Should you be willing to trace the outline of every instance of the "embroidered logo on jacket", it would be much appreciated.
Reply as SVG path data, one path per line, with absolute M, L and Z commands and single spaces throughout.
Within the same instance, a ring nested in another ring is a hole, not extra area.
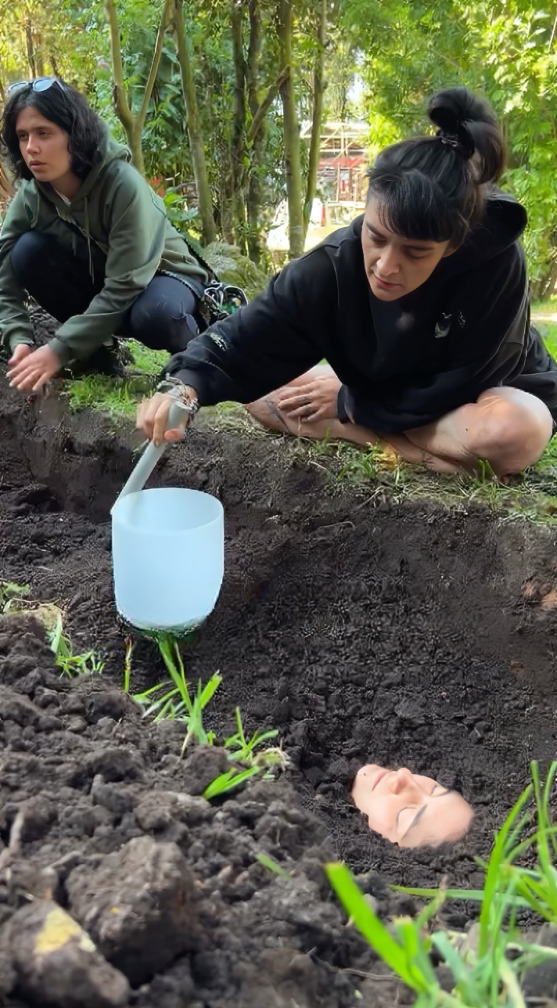
M 442 313 L 435 326 L 434 333 L 434 337 L 437 339 L 446 337 L 449 334 L 454 317 L 452 313 Z M 459 310 L 456 315 L 456 321 L 459 327 L 463 329 L 467 323 L 462 311 Z
M 210 332 L 207 334 L 212 341 L 223 351 L 227 350 L 227 342 L 223 336 L 215 332 Z
M 440 318 L 435 325 L 434 336 L 437 339 L 443 338 L 447 336 L 450 330 L 453 318 L 452 314 L 442 313 Z

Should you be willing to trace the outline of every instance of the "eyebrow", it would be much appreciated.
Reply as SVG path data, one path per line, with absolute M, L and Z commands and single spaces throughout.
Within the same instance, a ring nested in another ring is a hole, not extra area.
M 368 229 L 374 236 L 383 240 L 387 240 L 388 236 L 374 228 L 366 219 L 365 224 Z M 415 250 L 424 251 L 430 251 L 433 249 L 433 245 L 417 245 L 409 244 L 404 247 Z M 412 238 L 407 240 L 412 241 Z
M 416 815 L 405 832 L 400 839 L 404 839 L 408 834 L 416 825 L 428 806 L 428 803 L 425 803 L 418 811 Z M 453 792 L 453 789 L 446 789 L 440 794 L 434 797 L 442 797 Z M 403 810 L 397 814 L 397 825 L 398 823 L 398 819 L 400 815 Z

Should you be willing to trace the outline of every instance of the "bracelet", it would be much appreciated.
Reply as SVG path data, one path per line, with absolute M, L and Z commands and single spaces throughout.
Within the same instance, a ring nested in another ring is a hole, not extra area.
M 180 379 L 169 376 L 162 380 L 156 387 L 156 391 L 170 396 L 178 400 L 190 417 L 190 422 L 192 421 L 199 410 L 200 406 L 199 402 L 197 398 L 192 398 L 186 390 L 186 386 Z

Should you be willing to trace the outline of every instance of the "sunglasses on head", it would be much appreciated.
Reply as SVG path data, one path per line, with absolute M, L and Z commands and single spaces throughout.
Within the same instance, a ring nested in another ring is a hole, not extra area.
M 21 81 L 11 84 L 7 89 L 7 94 L 12 94 L 28 87 L 37 92 L 42 92 L 47 90 L 55 84 L 59 86 L 62 91 L 66 91 L 65 84 L 56 77 L 50 76 L 36 78 L 32 80 Z

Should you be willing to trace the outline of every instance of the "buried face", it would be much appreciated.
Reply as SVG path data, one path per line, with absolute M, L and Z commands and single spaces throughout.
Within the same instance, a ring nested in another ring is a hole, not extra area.
M 403 847 L 435 846 L 458 839 L 466 833 L 474 814 L 472 809 L 460 794 L 446 788 L 430 777 L 416 774 L 405 768 L 390 770 L 375 764 L 369 764 L 359 770 L 353 783 L 351 794 L 358 809 L 367 816 L 370 828 L 391 842 Z

